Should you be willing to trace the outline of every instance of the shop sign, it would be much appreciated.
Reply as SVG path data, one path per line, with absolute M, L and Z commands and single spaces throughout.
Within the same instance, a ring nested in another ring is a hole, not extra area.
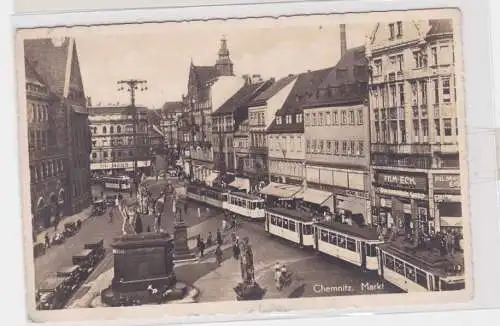
M 408 190 L 414 190 L 423 191 L 427 190 L 427 178 L 424 176 L 416 176 L 397 174 L 377 173 L 377 183 L 381 186 L 385 186 L 393 188 Z
M 437 195 L 434 195 L 434 201 L 437 202 L 461 202 L 461 196 L 457 195 L 435 194 Z
M 434 189 L 437 190 L 460 190 L 460 175 L 458 174 L 437 174 L 433 176 L 433 181 Z

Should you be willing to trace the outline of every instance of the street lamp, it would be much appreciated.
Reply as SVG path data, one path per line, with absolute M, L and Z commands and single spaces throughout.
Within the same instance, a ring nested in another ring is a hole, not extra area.
M 138 151 L 137 131 L 138 125 L 138 115 L 137 108 L 135 102 L 135 97 L 136 91 L 145 91 L 148 89 L 146 80 L 128 79 L 130 80 L 121 80 L 117 82 L 119 92 L 124 90 L 130 93 L 130 107 L 132 111 L 133 119 L 133 134 L 135 149 L 136 154 L 134 160 L 134 184 L 137 193 L 139 180 L 138 179 Z

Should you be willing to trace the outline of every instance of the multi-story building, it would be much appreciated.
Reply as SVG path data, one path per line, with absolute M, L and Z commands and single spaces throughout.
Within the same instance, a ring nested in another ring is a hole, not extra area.
M 296 80 L 296 76 L 290 75 L 279 80 L 258 96 L 249 104 L 248 111 L 248 146 L 246 155 L 238 155 L 237 159 L 242 168 L 244 175 L 249 178 L 252 190 L 259 191 L 269 183 L 268 154 L 268 145 L 266 139 L 266 134 L 267 130 L 273 121 L 276 113 L 280 109 L 287 98 Z
M 233 137 L 234 133 L 244 121 L 248 119 L 248 105 L 254 98 L 263 92 L 272 85 L 273 80 L 263 82 L 259 80 L 254 82 L 250 79 L 246 79 L 245 85 L 219 107 L 212 114 L 212 123 L 213 127 L 212 138 L 215 168 L 223 178 L 226 172 L 236 172 L 234 157 L 235 157 L 235 150 L 233 142 Z M 244 181 L 245 185 L 235 187 L 250 191 L 249 180 L 245 178 L 241 178 L 246 180 Z
M 26 40 L 24 44 L 25 51 L 28 130 L 30 173 L 30 188 L 33 219 L 33 223 L 36 228 L 49 226 L 53 220 L 58 220 L 61 215 L 69 215 L 77 213 L 91 204 L 89 159 L 90 140 L 86 102 L 80 71 L 77 49 L 74 39 L 68 38 L 59 39 L 40 39 Z
M 304 202 L 319 206 L 328 207 L 332 213 L 359 214 L 363 215 L 365 222 L 371 223 L 370 202 L 370 191 L 371 181 L 369 171 L 369 145 L 370 141 L 369 128 L 368 95 L 367 85 L 368 81 L 368 63 L 365 56 L 365 47 L 361 46 L 347 50 L 342 46 L 340 60 L 317 89 L 314 95 L 303 104 L 304 116 L 304 133 L 306 141 L 305 151 L 306 165 L 305 175 L 307 183 L 307 189 L 304 193 Z M 345 37 L 345 30 L 340 36 Z M 340 45 L 346 45 L 344 40 Z M 346 28 L 342 25 L 341 30 Z
M 178 124 L 182 114 L 184 111 L 184 104 L 181 100 L 176 102 L 166 102 L 163 106 L 159 111 L 160 117 L 160 127 L 162 132 L 164 136 L 164 144 L 167 149 L 176 149 L 179 143 L 178 138 Z
M 192 62 L 190 66 L 187 95 L 183 97 L 183 101 L 186 111 L 182 116 L 179 125 L 179 135 L 183 148 L 180 152 L 184 157 L 184 172 L 189 176 L 200 180 L 208 177 L 213 178 L 213 169 L 212 134 L 211 115 L 214 109 L 218 107 L 238 90 L 244 82 L 241 78 L 234 76 L 233 71 L 233 64 L 230 58 L 226 39 L 222 37 L 218 54 L 219 55 L 214 66 L 195 66 Z
M 368 44 L 367 51 L 371 66 L 370 91 L 371 144 L 374 218 L 379 224 L 392 226 L 409 234 L 431 234 L 438 231 L 460 230 L 462 223 L 460 188 L 457 115 L 455 81 L 455 65 L 452 20 L 431 20 L 427 21 L 398 21 L 377 24 Z
M 131 106 L 110 106 L 106 107 L 93 107 L 89 108 L 90 117 L 89 117 L 92 136 L 91 169 L 93 173 L 121 175 L 122 174 L 133 174 L 135 161 L 137 161 L 137 167 L 140 172 L 150 173 L 152 156 L 150 152 L 150 147 L 148 133 L 149 128 L 148 119 L 148 109 L 143 107 L 137 107 L 137 122 L 136 133 L 134 133 L 134 115 Z
M 287 198 L 293 198 L 300 195 L 304 184 L 305 156 L 304 125 L 302 107 L 306 100 L 315 94 L 315 90 L 332 69 L 332 68 L 325 69 L 303 73 L 297 76 L 292 88 L 283 104 L 276 113 L 273 121 L 267 130 L 267 135 L 269 170 L 270 183 L 260 192 L 268 196 Z

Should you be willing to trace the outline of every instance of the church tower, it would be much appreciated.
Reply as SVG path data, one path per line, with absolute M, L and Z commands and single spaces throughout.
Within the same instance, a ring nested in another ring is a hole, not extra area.
M 221 40 L 220 47 L 218 54 L 218 59 L 217 59 L 215 67 L 219 74 L 219 75 L 224 76 L 232 76 L 233 74 L 233 64 L 229 56 L 229 51 L 227 45 L 227 41 L 225 37 L 223 36 Z

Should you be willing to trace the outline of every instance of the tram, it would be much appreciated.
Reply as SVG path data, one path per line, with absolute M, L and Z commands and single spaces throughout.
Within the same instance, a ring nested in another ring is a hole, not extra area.
M 127 176 L 118 176 L 114 177 L 110 176 L 106 176 L 102 178 L 102 181 L 105 189 L 110 189 L 119 191 L 123 191 L 130 190 L 131 188 L 131 178 Z
M 267 208 L 265 214 L 265 231 L 272 235 L 289 240 L 290 241 L 297 244 L 302 247 L 313 247 L 314 243 L 313 229 L 314 217 L 312 214 L 290 209 L 278 207 L 274 207 L 270 208 Z
M 217 208 L 226 209 L 228 198 L 228 193 L 220 189 L 212 188 L 204 186 L 199 186 L 189 185 L 186 189 L 186 196 L 190 199 L 210 205 Z
M 264 199 L 257 196 L 241 192 L 229 192 L 227 195 L 226 209 L 235 214 L 246 217 L 252 219 L 264 219 L 265 215 L 265 211 L 264 206 L 265 206 Z
M 315 249 L 318 251 L 328 255 L 351 263 L 367 270 L 378 271 L 377 246 L 383 243 L 383 240 L 379 240 L 377 232 L 373 229 L 367 226 L 350 225 L 329 221 L 319 222 L 314 225 L 315 243 Z
M 378 274 L 383 279 L 393 284 L 407 292 L 449 291 L 454 290 L 460 290 L 465 288 L 465 280 L 463 270 L 463 265 L 438 254 L 430 254 L 426 257 L 420 257 L 415 254 L 409 254 L 388 244 L 377 247 L 377 255 L 379 262 Z

